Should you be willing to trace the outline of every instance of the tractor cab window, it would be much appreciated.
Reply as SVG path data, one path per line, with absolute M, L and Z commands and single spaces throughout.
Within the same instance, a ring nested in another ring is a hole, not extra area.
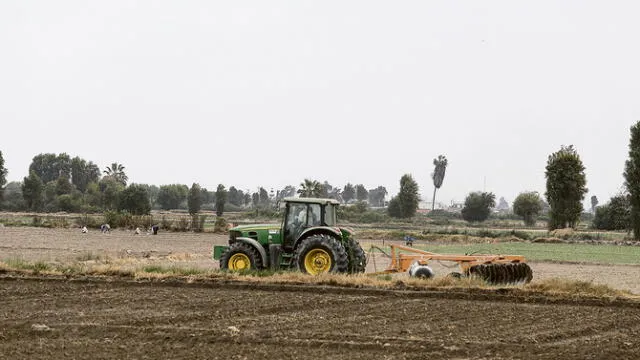
M 335 226 L 336 222 L 335 206 L 329 205 L 323 206 L 320 204 L 289 203 L 288 206 L 288 210 L 285 225 L 287 229 L 303 229 L 308 227 L 323 226 Z
M 337 224 L 336 210 L 336 206 L 329 204 L 325 206 L 324 222 L 326 226 L 336 226 Z
M 321 206 L 318 204 L 310 204 L 309 207 L 308 226 L 320 226 L 322 225 L 321 218 Z
M 292 246 L 304 229 L 307 219 L 307 208 L 306 204 L 293 203 L 289 203 L 287 206 L 287 213 L 283 230 L 284 236 L 283 242 L 284 246 Z

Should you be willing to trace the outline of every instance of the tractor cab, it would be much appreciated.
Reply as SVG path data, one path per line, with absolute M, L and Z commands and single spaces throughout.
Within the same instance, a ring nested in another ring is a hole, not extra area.
M 337 222 L 336 211 L 338 201 L 326 199 L 294 198 L 287 198 L 284 203 L 285 211 L 285 215 L 282 226 L 283 242 L 283 246 L 287 248 L 293 247 L 297 239 L 308 229 L 323 226 L 335 227 Z

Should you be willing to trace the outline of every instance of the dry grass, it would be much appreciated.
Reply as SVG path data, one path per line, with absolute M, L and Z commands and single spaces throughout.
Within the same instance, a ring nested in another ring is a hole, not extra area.
M 532 294 L 581 298 L 586 297 L 608 299 L 622 298 L 639 300 L 640 298 L 627 291 L 617 290 L 604 285 L 600 285 L 589 282 L 558 279 L 539 280 L 524 286 L 490 286 L 481 280 L 473 278 L 456 279 L 449 277 L 438 277 L 427 280 L 407 277 L 406 274 L 361 274 L 355 275 L 333 274 L 324 274 L 313 276 L 291 271 L 265 271 L 245 273 L 233 273 L 210 269 L 202 269 L 139 263 L 132 263 L 130 259 L 110 259 L 94 260 L 69 264 L 52 264 L 40 262 L 31 263 L 17 259 L 0 262 L 0 273 L 10 272 L 27 275 L 108 276 L 155 280 L 170 279 L 181 279 L 189 282 L 201 280 L 221 280 L 260 284 L 323 285 L 343 287 L 396 290 L 463 290 L 477 289 L 486 290 L 512 288 L 521 294 Z
M 571 228 L 565 228 L 561 229 L 556 229 L 551 232 L 551 235 L 556 238 L 565 239 L 567 239 L 575 234 L 575 230 Z
M 173 254 L 169 254 L 166 258 L 171 261 L 189 261 L 194 259 L 194 254 L 186 253 L 171 253 Z
M 534 291 L 551 294 L 572 295 L 580 296 L 584 295 L 589 296 L 614 298 L 619 297 L 634 297 L 629 291 L 614 289 L 608 286 L 600 284 L 596 284 L 591 282 L 568 280 L 556 278 L 552 278 L 532 283 L 527 286 L 527 289 Z

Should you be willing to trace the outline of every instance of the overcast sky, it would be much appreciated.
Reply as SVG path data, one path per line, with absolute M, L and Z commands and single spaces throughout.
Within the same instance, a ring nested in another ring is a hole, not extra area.
M 35 154 L 65 152 L 94 162 L 102 169 L 114 162 L 122 163 L 131 182 L 158 185 L 195 182 L 214 191 L 218 183 L 249 191 L 299 185 L 306 177 L 341 187 L 348 182 L 372 188 L 384 185 L 392 196 L 397 193 L 402 175 L 412 174 L 425 198 L 432 199 L 432 159 L 443 153 L 450 162 L 437 201 L 462 201 L 470 191 L 487 190 L 512 202 L 520 191 L 545 191 L 544 169 L 549 154 L 573 143 L 586 166 L 588 196 L 597 195 L 602 204 L 622 189 L 624 163 L 628 155 L 629 127 L 640 119 L 640 20 L 640 5 L 632 1 L 259 1 L 0 1 L 0 145 L 10 181 L 22 181 Z

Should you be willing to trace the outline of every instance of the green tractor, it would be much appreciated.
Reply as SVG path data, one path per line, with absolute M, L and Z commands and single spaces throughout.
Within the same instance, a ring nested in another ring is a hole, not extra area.
M 220 268 L 232 271 L 271 269 L 296 269 L 308 274 L 333 273 L 359 273 L 365 271 L 366 263 L 365 252 L 355 238 L 352 230 L 337 226 L 337 208 L 339 204 L 336 200 L 315 198 L 284 198 L 282 205 L 284 212 L 284 218 L 281 224 L 242 225 L 229 229 L 229 246 L 214 246 L 213 258 L 220 261 Z

